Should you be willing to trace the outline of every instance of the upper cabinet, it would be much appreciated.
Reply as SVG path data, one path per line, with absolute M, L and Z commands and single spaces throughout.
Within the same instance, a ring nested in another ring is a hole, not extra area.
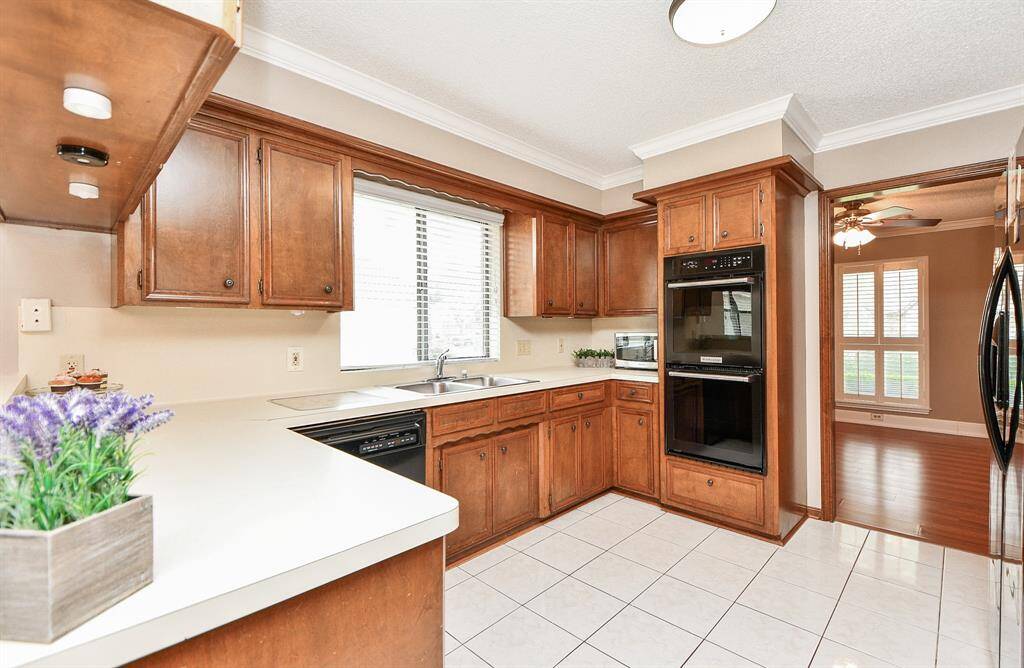
M 6 0 L 2 12 L 3 35 L 0 46 L 0 117 L 19 120 L 0 124 L 0 146 L 5 147 L 0 164 L 0 221 L 50 224 L 107 232 L 134 211 L 183 134 L 190 117 L 198 110 L 237 51 L 240 3 L 236 0 L 171 3 L 178 6 L 201 10 L 208 20 L 200 20 L 152 2 L 82 2 L 75 0 Z M 83 88 L 106 97 L 110 103 L 109 118 L 85 117 L 63 108 L 64 89 Z M 97 151 L 96 166 L 61 159 L 54 148 L 59 144 L 82 145 Z M 71 181 L 99 188 L 97 198 L 81 199 L 68 194 Z M 184 288 L 207 292 L 205 283 Z
M 704 251 L 706 247 L 707 194 L 697 193 L 667 199 L 659 205 L 660 214 L 664 222 L 664 255 L 672 255 Z
M 764 224 L 762 210 L 765 194 L 770 186 L 770 178 L 750 180 L 714 189 L 709 194 L 712 213 L 711 241 L 709 245 L 714 250 L 745 246 L 760 243 L 764 236 Z
M 538 277 L 541 289 L 540 296 L 540 315 L 571 315 L 573 311 L 573 224 L 570 220 L 547 214 L 541 214 L 540 231 Z
M 573 271 L 573 290 L 574 316 L 598 316 L 598 233 L 595 228 L 581 224 L 574 224 L 573 229 L 573 256 L 574 260 Z
M 657 275 L 659 262 L 657 217 L 656 210 L 652 208 L 613 216 L 601 226 L 601 316 L 612 316 L 653 315 L 657 313 L 658 299 Z

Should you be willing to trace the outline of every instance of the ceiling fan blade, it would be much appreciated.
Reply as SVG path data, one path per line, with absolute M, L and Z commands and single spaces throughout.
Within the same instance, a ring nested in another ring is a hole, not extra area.
M 902 215 L 912 212 L 912 209 L 898 206 L 893 206 L 870 214 L 861 219 L 863 221 L 870 222 Z
M 931 227 L 936 225 L 943 219 L 925 219 L 903 218 L 891 218 L 879 222 L 886 228 L 898 228 L 921 227 Z

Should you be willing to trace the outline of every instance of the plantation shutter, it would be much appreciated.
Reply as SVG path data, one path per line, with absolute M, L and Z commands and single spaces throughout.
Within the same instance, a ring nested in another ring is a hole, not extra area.
M 864 337 L 875 337 L 875 271 L 842 273 L 842 328 L 843 336 L 847 338 Z

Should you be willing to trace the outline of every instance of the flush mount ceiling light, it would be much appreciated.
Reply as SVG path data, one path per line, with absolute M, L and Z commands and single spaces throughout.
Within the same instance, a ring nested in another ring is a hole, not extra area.
M 109 160 L 109 156 L 106 152 L 93 148 L 85 146 L 68 144 L 59 144 L 57 147 L 57 154 L 64 160 L 73 164 L 102 167 L 107 165 Z
M 766 19 L 775 7 L 776 0 L 674 0 L 671 5 L 669 14 L 670 22 L 674 32 L 683 40 L 697 45 L 712 45 L 731 41 L 751 31 Z
M 870 231 L 857 222 L 847 223 L 833 235 L 833 241 L 836 245 L 841 246 L 845 249 L 856 247 L 859 255 L 860 248 L 875 239 L 877 237 Z
M 112 109 L 110 99 L 103 95 L 87 89 L 72 87 L 63 89 L 63 105 L 66 110 L 84 117 L 102 120 L 110 119 Z
M 95 185 L 79 182 L 70 182 L 68 191 L 70 195 L 83 199 L 99 199 L 99 188 Z

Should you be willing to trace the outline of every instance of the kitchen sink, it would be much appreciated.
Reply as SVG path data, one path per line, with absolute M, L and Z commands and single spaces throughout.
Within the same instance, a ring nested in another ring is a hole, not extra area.
M 532 380 L 498 376 L 483 375 L 447 380 L 427 381 L 395 386 L 398 389 L 416 392 L 420 394 L 433 396 L 457 392 L 462 392 L 494 387 L 499 387 L 536 382 Z

